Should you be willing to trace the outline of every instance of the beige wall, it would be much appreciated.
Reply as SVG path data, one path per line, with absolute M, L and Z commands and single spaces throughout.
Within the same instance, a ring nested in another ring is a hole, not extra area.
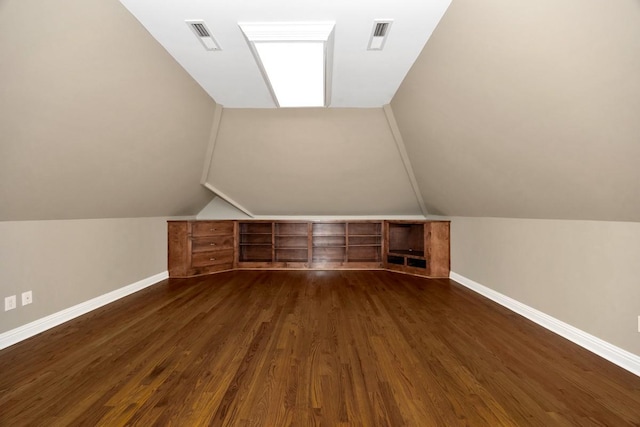
M 104 219 L 0 222 L 0 298 L 17 294 L 18 308 L 5 313 L 3 304 L 0 314 L 0 333 L 4 332 L 162 272 L 167 270 L 167 245 L 166 218 L 135 218 L 131 219 Z M 33 290 L 33 304 L 22 307 L 20 303 L 20 294 L 29 290 Z
M 472 216 L 640 221 L 640 102 L 640 2 L 633 0 L 606 1 L 598 0 L 538 0 L 525 2 L 506 0 L 454 0 L 391 103 L 429 213 Z
M 640 290 L 638 275 L 638 261 L 640 257 L 640 223 L 552 220 L 477 218 L 453 217 L 451 230 L 452 271 L 534 308 L 639 356 L 640 354 L 640 334 L 638 330 L 638 317 L 640 313 Z
M 255 215 L 421 215 L 420 209 L 383 110 L 379 109 L 225 109 L 223 112 L 207 182 Z
M 199 182 L 211 127 L 215 103 L 201 88 L 145 30 L 117 0 L 3 0 L 0 7 L 0 220 L 14 220 L 131 217 L 195 214 L 213 197 Z
M 213 197 L 215 198 L 197 214 L 196 219 L 200 220 L 221 219 L 248 219 L 250 217 L 227 202 L 219 197 Z

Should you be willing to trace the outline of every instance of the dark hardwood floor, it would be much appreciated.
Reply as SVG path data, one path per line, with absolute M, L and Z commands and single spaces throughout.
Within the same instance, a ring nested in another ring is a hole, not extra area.
M 0 426 L 87 426 L 150 425 L 329 426 L 458 426 L 611 426 L 640 425 L 640 378 L 627 372 L 449 280 L 430 280 L 381 271 L 279 271 L 271 272 L 239 271 L 200 278 L 165 281 L 0 352 Z

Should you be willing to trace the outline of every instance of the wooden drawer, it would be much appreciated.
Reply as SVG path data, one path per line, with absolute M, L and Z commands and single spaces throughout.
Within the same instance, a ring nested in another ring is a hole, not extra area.
M 200 252 L 215 251 L 227 249 L 233 249 L 233 243 L 234 239 L 232 235 L 227 236 L 222 235 L 218 236 L 207 237 L 193 238 L 192 241 L 192 253 Z
M 195 268 L 196 267 L 210 266 L 222 264 L 233 263 L 233 249 L 229 249 L 225 250 L 219 251 L 202 252 L 192 253 L 192 259 L 191 266 Z
M 233 268 L 233 263 L 229 262 L 229 263 L 220 264 L 211 266 L 203 267 L 201 268 L 207 273 L 212 273 L 221 271 L 225 271 L 232 270 Z
M 195 267 L 190 269 L 190 277 L 202 275 L 210 274 L 223 271 L 233 270 L 233 263 L 229 262 L 230 263 L 225 263 L 221 264 L 204 266 L 200 267 Z
M 198 221 L 192 223 L 192 237 L 202 237 L 220 235 L 233 235 L 233 221 Z

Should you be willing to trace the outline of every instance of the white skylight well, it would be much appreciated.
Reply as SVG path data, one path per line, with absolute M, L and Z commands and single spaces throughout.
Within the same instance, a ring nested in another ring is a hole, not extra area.
M 239 23 L 245 35 L 276 105 L 280 107 L 317 107 L 328 106 L 330 102 L 332 38 L 334 23 Z
M 324 74 L 324 42 L 257 42 L 255 46 L 272 89 L 280 107 L 321 107 L 325 105 Z

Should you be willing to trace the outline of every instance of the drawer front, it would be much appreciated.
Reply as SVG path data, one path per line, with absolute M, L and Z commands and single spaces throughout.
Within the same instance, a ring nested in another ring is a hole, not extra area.
M 233 235 L 233 221 L 198 221 L 192 223 L 192 237 L 202 237 L 220 235 Z
M 192 239 L 192 253 L 200 252 L 215 251 L 227 249 L 233 249 L 233 243 L 234 239 L 232 235 L 230 236 L 224 236 L 220 236 L 204 237 L 196 238 Z
M 231 249 L 228 250 L 205 252 L 192 253 L 192 267 L 196 267 L 211 266 L 215 265 L 233 263 L 233 250 Z
M 200 276 L 201 275 L 206 275 L 223 271 L 233 270 L 233 263 L 227 263 L 223 264 L 213 265 L 198 267 L 194 267 L 190 268 L 188 277 Z
M 226 264 L 221 264 L 210 266 L 203 267 L 201 268 L 205 274 L 231 270 L 233 269 L 233 263 L 224 263 Z

